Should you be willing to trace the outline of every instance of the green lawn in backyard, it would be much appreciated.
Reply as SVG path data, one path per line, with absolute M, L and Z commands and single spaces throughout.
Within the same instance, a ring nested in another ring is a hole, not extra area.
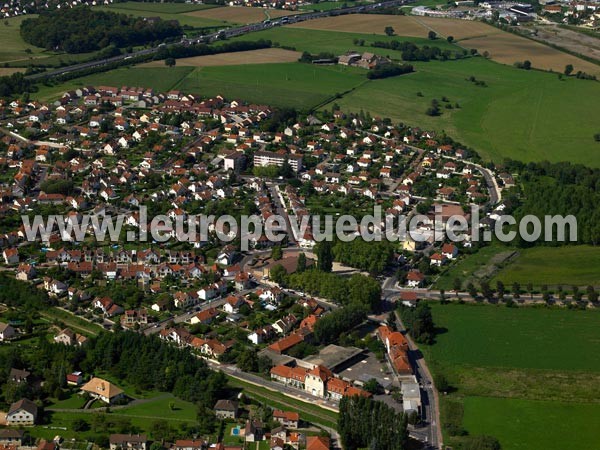
M 103 330 L 102 326 L 88 321 L 82 318 L 56 307 L 52 307 L 40 312 L 40 315 L 44 318 L 53 322 L 55 321 L 60 322 L 66 326 L 72 328 L 75 332 L 84 334 L 88 336 L 97 334 Z
M 78 409 L 83 408 L 87 400 L 84 396 L 80 395 L 78 390 L 74 390 L 68 398 L 61 400 L 56 401 L 49 405 L 48 408 L 65 409 Z
M 336 94 L 358 87 L 366 81 L 365 72 L 354 68 L 339 66 L 316 66 L 299 63 L 278 63 L 276 64 L 264 64 L 218 67 L 205 67 L 196 69 L 178 84 L 177 88 L 185 92 L 196 92 L 206 96 L 214 96 L 220 94 L 232 99 L 240 98 L 252 102 L 258 102 L 278 106 L 293 106 L 300 109 L 308 109 L 315 106 Z
M 564 403 L 480 397 L 466 397 L 464 405 L 464 424 L 471 433 L 492 435 L 498 438 L 504 450 L 528 450 L 532 449 L 561 450 L 565 449 L 590 450 L 596 449 L 600 440 L 600 429 L 597 425 L 600 421 L 600 405 L 596 404 Z
M 113 412 L 123 415 L 135 417 L 158 418 L 163 418 L 166 420 L 174 420 L 195 421 L 197 414 L 197 407 L 192 403 L 181 400 L 169 394 L 159 394 L 157 397 L 136 405 L 120 410 L 116 410 Z
M 52 412 L 50 422 L 46 427 L 38 426 L 31 428 L 31 435 L 38 437 L 53 438 L 57 433 L 67 439 L 75 438 L 80 439 L 91 439 L 95 433 L 91 430 L 80 432 L 73 431 L 73 421 L 82 418 L 91 424 L 97 415 L 105 415 L 108 421 L 124 423 L 128 421 L 141 432 L 148 433 L 151 437 L 155 421 L 166 421 L 173 427 L 179 427 L 183 424 L 193 424 L 196 420 L 196 406 L 192 403 L 181 400 L 168 393 L 146 393 L 153 397 L 139 404 L 125 407 L 112 407 L 110 413 L 105 413 L 98 411 L 89 410 L 78 412 Z M 75 403 L 71 404 L 66 400 L 50 406 L 54 408 L 76 409 Z M 171 410 L 171 403 L 175 406 Z
M 493 280 L 502 280 L 509 287 L 513 282 L 517 282 L 524 286 L 530 282 L 538 287 L 545 284 L 551 286 L 564 285 L 567 290 L 574 285 L 584 287 L 588 285 L 600 286 L 600 248 L 591 246 L 566 246 L 562 247 L 538 247 L 519 250 L 517 256 L 504 268 L 497 273 Z

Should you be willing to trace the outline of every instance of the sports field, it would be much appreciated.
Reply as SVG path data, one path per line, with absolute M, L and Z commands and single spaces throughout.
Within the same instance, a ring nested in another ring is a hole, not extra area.
M 496 61 L 511 65 L 517 61 L 530 60 L 534 68 L 562 72 L 566 64 L 573 64 L 575 71 L 579 70 L 592 74 L 600 75 L 600 66 L 575 57 L 537 42 L 508 33 L 478 21 L 470 21 L 454 19 L 409 16 L 356 14 L 348 16 L 341 16 L 318 19 L 291 25 L 293 27 L 319 30 L 383 34 L 386 26 L 392 26 L 399 36 L 427 37 L 428 33 L 432 30 L 442 37 L 453 36 L 460 46 L 468 49 L 475 48 L 481 52 L 488 51 L 491 58 Z
M 292 14 L 296 14 L 296 12 L 291 11 L 252 7 L 222 7 L 185 13 L 185 15 L 192 17 L 238 24 L 246 24 L 260 22 L 268 19 L 272 19 Z
M 249 51 L 226 53 L 178 59 L 175 64 L 180 67 L 198 67 L 221 66 L 274 63 L 295 62 L 302 55 L 298 52 L 277 48 L 262 49 Z M 148 63 L 140 65 L 139 67 L 165 67 L 164 61 L 153 61 Z
M 472 435 L 487 434 L 498 438 L 504 450 L 542 448 L 556 450 L 566 448 L 591 449 L 597 444 L 598 432 L 583 424 L 590 423 L 589 417 L 600 417 L 600 359 L 588 357 L 600 351 L 600 343 L 596 331 L 600 325 L 600 312 L 537 308 L 508 308 L 504 306 L 466 305 L 452 304 L 448 305 L 432 304 L 434 322 L 440 331 L 433 346 L 421 347 L 426 359 L 437 376 L 444 374 L 455 390 L 442 398 L 443 423 L 457 422 Z M 450 436 L 446 428 L 446 444 L 459 444 L 462 438 Z M 545 437 L 549 424 L 560 423 L 549 439 Z M 450 405 L 460 406 L 461 414 L 450 413 L 458 409 Z

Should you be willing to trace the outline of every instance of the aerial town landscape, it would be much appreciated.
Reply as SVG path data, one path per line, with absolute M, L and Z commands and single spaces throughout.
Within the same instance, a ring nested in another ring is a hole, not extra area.
M 9 0 L 0 6 L 0 414 L 0 450 L 359 450 L 451 449 L 468 450 L 591 450 L 600 448 L 600 312 L 600 1 L 293 0 L 121 1 Z

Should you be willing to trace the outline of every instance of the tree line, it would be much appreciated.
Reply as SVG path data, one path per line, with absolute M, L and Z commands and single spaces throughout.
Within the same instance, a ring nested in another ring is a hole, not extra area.
M 408 448 L 407 417 L 402 413 L 398 413 L 384 403 L 367 398 L 354 396 L 356 397 L 342 397 L 339 406 L 338 431 L 344 448 L 348 450 L 356 450 L 363 448 L 382 450 L 403 450 Z
M 367 310 L 365 305 L 354 303 L 335 310 L 330 313 L 325 315 L 316 322 L 314 328 L 314 335 L 315 339 L 318 343 L 326 345 L 337 341 L 341 334 L 350 330 L 364 321 L 367 316 Z
M 86 6 L 65 10 L 57 10 L 44 13 L 35 18 L 28 18 L 23 21 L 20 28 L 21 35 L 25 41 L 33 45 L 50 50 L 62 50 L 68 53 L 81 53 L 99 50 L 112 45 L 119 47 L 135 45 L 141 45 L 154 41 L 161 41 L 167 38 L 179 36 L 183 34 L 182 28 L 177 21 L 166 21 L 156 17 L 151 20 L 140 17 L 134 17 L 106 11 L 93 10 Z

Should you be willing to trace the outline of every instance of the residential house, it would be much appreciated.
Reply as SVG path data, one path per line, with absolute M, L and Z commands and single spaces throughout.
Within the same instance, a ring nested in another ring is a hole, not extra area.
M 238 402 L 230 400 L 224 400 L 222 399 L 217 401 L 217 402 L 213 408 L 216 416 L 221 419 L 236 419 L 238 415 Z
M 88 394 L 92 397 L 98 399 L 107 404 L 112 404 L 121 399 L 124 398 L 124 394 L 123 390 L 108 381 L 100 378 L 94 377 L 84 385 L 81 389 L 82 392 Z
M 111 434 L 109 437 L 110 450 L 146 450 L 147 442 L 147 436 L 144 434 Z
M 37 417 L 38 410 L 37 406 L 33 401 L 24 398 L 12 404 L 9 409 L 6 415 L 6 424 L 9 426 L 24 426 L 28 425 L 30 426 L 35 424 Z

